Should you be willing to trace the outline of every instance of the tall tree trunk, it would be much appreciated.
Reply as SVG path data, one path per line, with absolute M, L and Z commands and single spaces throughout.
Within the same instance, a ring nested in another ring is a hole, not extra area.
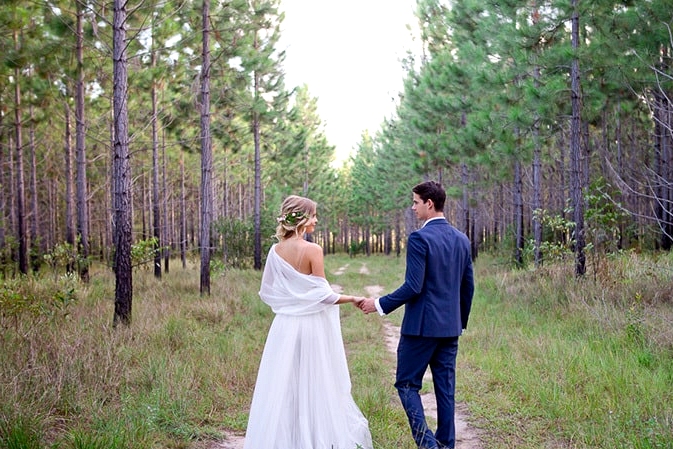
M 541 158 L 540 129 L 540 117 L 537 111 L 534 113 L 533 136 L 534 145 L 533 154 L 533 199 L 532 210 L 540 212 L 542 207 L 541 202 Z M 542 222 L 537 218 L 533 223 L 534 251 L 534 263 L 536 267 L 540 267 L 543 262 L 543 257 L 541 249 L 542 239 Z M 539 11 L 535 0 L 533 0 L 531 17 L 533 25 L 537 25 L 539 18 Z M 533 82 L 535 87 L 539 88 L 540 68 L 536 62 L 533 68 Z M 534 56 L 536 60 L 540 49 L 536 46 L 534 49 Z
M 536 119 L 533 132 L 534 145 L 533 164 L 533 202 L 532 207 L 533 211 L 541 211 L 541 147 L 539 137 L 539 121 Z M 533 223 L 534 249 L 534 263 L 536 267 L 542 266 L 543 258 L 541 247 L 542 241 L 542 224 L 540 219 L 534 219 Z
M 201 229 L 200 240 L 201 262 L 200 293 L 210 295 L 210 274 L 211 240 L 212 202 L 212 152 L 210 136 L 210 67 L 209 28 L 210 0 L 203 0 L 202 16 L 203 36 L 201 80 L 201 152 Z
M 386 255 L 390 255 L 390 254 L 392 250 L 392 229 L 390 225 L 388 225 L 384 230 L 384 240 L 383 253 Z
M 401 244 L 402 236 L 401 227 L 402 217 L 404 216 L 404 212 L 397 211 L 395 218 L 395 245 L 396 255 L 398 258 L 401 254 L 401 249 L 402 245 Z
M 15 162 L 16 166 L 16 210 L 17 228 L 18 252 L 19 271 L 23 274 L 28 274 L 27 242 L 27 238 L 25 216 L 25 190 L 24 179 L 22 130 L 21 109 L 21 91 L 20 87 L 21 71 L 19 67 L 14 69 L 14 81 L 15 85 L 14 94 L 15 106 L 14 110 L 15 120 L 15 134 L 16 158 Z M 19 52 L 19 31 L 14 31 L 14 38 L 15 50 Z
M 565 138 L 566 134 L 562 128 L 558 134 L 558 145 L 559 157 L 557 163 L 556 171 L 559 177 L 558 184 L 560 186 L 555 206 L 562 219 L 567 219 L 566 208 L 566 194 L 569 190 L 568 181 L 566 177 L 566 153 Z
M 7 227 L 10 231 L 11 236 L 16 237 L 15 233 L 17 228 L 16 209 L 17 187 L 15 169 L 14 135 L 15 131 L 13 127 L 7 132 L 8 144 L 8 153 L 9 159 L 7 162 L 7 166 L 9 169 L 9 180 L 7 181 L 9 186 L 8 223 Z M 11 261 L 16 261 L 16 251 L 14 247 L 11 247 Z
M 461 173 L 462 197 L 461 205 L 462 213 L 462 221 L 461 230 L 469 237 L 470 218 L 469 201 L 468 189 L 469 177 L 468 167 L 466 163 L 462 162 L 461 165 Z
M 146 173 L 143 169 L 140 180 L 141 182 L 141 198 L 142 196 L 141 205 L 140 215 L 141 223 L 141 240 L 148 240 L 147 228 L 146 215 L 146 211 L 149 211 L 148 204 L 149 198 L 148 200 L 149 183 L 146 179 Z M 133 205 L 133 199 L 131 203 Z M 131 217 L 134 217 L 133 213 Z
M 584 220 L 584 206 L 583 201 L 581 143 L 580 135 L 581 131 L 581 91 L 579 57 L 578 53 L 579 47 L 579 17 L 578 6 L 579 0 L 572 0 L 573 11 L 571 20 L 572 24 L 571 39 L 574 53 L 571 66 L 571 97 L 572 113 L 570 134 L 571 170 L 571 195 L 575 227 L 575 274 L 579 277 L 584 275 L 586 271 Z
M 114 268 L 116 281 L 115 296 L 114 325 L 122 324 L 129 325 L 132 317 L 132 297 L 133 293 L 131 256 L 132 234 L 131 181 L 130 156 L 128 137 L 128 112 L 127 108 L 128 90 L 128 80 L 125 31 L 127 14 L 126 9 L 126 0 L 114 0 L 113 35 L 113 128 L 113 153 L 112 176 L 113 183 L 114 245 L 115 249 Z
M 262 264 L 261 233 L 261 167 L 260 144 L 260 118 L 255 105 L 253 105 L 252 118 L 253 135 L 254 143 L 254 214 L 253 218 L 254 224 L 254 270 L 261 270 Z M 256 70 L 254 73 L 254 88 L 255 104 L 258 100 L 259 92 L 259 74 Z M 254 45 L 257 49 L 257 33 L 255 33 L 255 41 Z
M 180 194 L 180 231 L 179 236 L 181 260 L 183 269 L 186 269 L 186 249 L 187 233 L 186 210 L 186 197 L 185 178 L 184 157 L 184 153 L 181 153 L 180 170 L 181 183 Z
M 621 108 L 621 99 L 618 99 L 616 110 L 615 137 L 614 138 L 616 146 L 617 160 L 617 172 L 620 179 L 624 179 L 624 166 L 622 142 L 622 131 Z M 625 223 L 621 221 L 619 223 L 619 250 L 624 249 L 625 233 Z M 622 196 L 627 204 L 627 210 L 635 210 L 631 195 L 626 192 L 622 192 Z
M 162 130 L 162 189 L 163 193 L 162 200 L 164 221 L 163 222 L 164 248 L 163 252 L 164 260 L 164 269 L 165 273 L 169 274 L 169 265 L 171 253 L 171 246 L 174 241 L 174 237 L 170 231 L 168 225 L 168 201 L 167 178 L 167 165 L 166 154 L 165 135 L 165 131 Z
M 79 276 L 84 283 L 89 283 L 89 255 L 90 251 L 89 232 L 89 217 L 88 194 L 86 149 L 85 136 L 86 132 L 85 117 L 85 93 L 83 47 L 83 9 L 81 1 L 77 1 L 77 17 L 76 46 L 77 68 L 77 78 L 75 91 L 76 99 L 75 109 L 76 125 L 76 182 L 77 214 L 78 260 Z
M 515 246 L 514 261 L 517 267 L 522 267 L 524 262 L 523 257 L 524 235 L 523 227 L 524 223 L 523 208 L 523 180 L 521 163 L 517 158 L 514 162 L 514 213 L 515 235 Z
M 100 240 L 105 244 L 101 247 L 102 253 L 101 255 L 103 260 L 112 265 L 114 264 L 110 248 L 114 245 L 114 223 L 110 220 L 105 220 L 104 227 L 104 234 L 105 238 Z M 104 203 L 102 211 L 111 211 L 114 198 L 114 184 L 112 181 L 112 168 L 109 164 L 106 171 L 106 190 L 109 194 L 104 195 Z M 114 147 L 114 139 L 113 141 L 114 132 L 112 126 L 110 132 L 111 139 L 110 146 Z
M 58 190 L 54 179 L 53 178 L 46 181 L 47 187 L 47 203 L 53 206 L 48 209 L 48 239 L 46 247 L 49 248 L 53 248 L 57 241 L 61 241 L 60 237 L 56 237 L 58 233 L 57 217 L 60 217 L 56 200 L 57 196 L 55 192 Z
M 162 275 L 161 268 L 161 216 L 159 192 L 159 149 L 158 132 L 157 109 L 157 89 L 155 80 L 153 78 L 151 90 L 152 112 L 152 186 L 152 192 L 153 236 L 155 240 L 154 247 L 154 277 L 160 279 Z M 151 56 L 151 63 L 153 69 L 156 65 L 156 53 L 153 48 Z
M 371 225 L 367 222 L 364 227 L 364 241 L 365 245 L 364 249 L 364 253 L 367 257 L 371 255 Z
M 223 164 L 222 183 L 222 198 L 221 209 L 222 217 L 225 218 L 229 216 L 228 199 L 228 175 L 229 177 L 228 168 L 229 161 L 225 155 L 225 159 Z M 222 238 L 222 261 L 225 266 L 227 266 L 229 258 L 227 240 L 226 238 Z
M 494 205 L 495 208 L 493 214 L 495 218 L 493 223 L 493 227 L 494 239 L 496 243 L 496 248 L 503 241 L 504 237 L 504 230 L 506 226 L 506 222 L 504 204 L 504 186 L 502 182 L 499 182 L 497 189 L 497 200 Z
M 64 171 L 65 180 L 65 239 L 71 251 L 75 252 L 75 233 L 73 205 L 73 192 L 72 155 L 71 115 L 70 107 L 66 99 L 65 108 L 65 136 L 64 140 L 65 162 L 65 173 Z M 71 262 L 71 258 L 69 258 L 66 268 L 67 273 L 71 273 L 75 268 Z
M 30 255 L 30 264 L 33 271 L 37 272 L 39 269 L 41 257 L 43 253 L 43 238 L 41 237 L 38 208 L 37 168 L 35 141 L 35 131 L 33 106 L 32 103 L 29 107 L 30 120 L 29 133 L 30 165 L 30 195 L 31 225 L 30 240 L 31 244 Z

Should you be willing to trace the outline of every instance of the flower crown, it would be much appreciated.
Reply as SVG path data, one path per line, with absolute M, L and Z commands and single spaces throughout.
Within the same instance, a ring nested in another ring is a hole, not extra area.
M 294 211 L 278 217 L 277 220 L 280 223 L 293 226 L 297 225 L 301 220 L 308 218 L 308 214 L 304 212 L 300 211 Z

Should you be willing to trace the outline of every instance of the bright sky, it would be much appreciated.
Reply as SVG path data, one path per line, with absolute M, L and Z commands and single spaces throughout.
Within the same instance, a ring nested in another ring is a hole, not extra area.
M 401 89 L 404 76 L 401 60 L 414 45 L 408 26 L 416 26 L 414 11 L 416 0 L 281 0 L 281 8 L 286 14 L 282 26 L 280 48 L 286 48 L 285 72 L 287 88 L 307 84 L 311 97 L 318 97 L 318 112 L 325 127 L 325 133 L 330 143 L 336 146 L 337 160 L 345 160 L 358 143 L 365 128 L 373 135 L 378 131 L 383 120 L 394 113 L 396 100 Z

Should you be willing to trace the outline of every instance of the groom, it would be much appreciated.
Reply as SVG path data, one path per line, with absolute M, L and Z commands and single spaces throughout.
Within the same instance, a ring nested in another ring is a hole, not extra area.
M 413 209 L 418 219 L 424 221 L 422 228 L 410 234 L 407 246 L 405 281 L 396 291 L 376 299 L 368 298 L 359 305 L 366 314 L 377 311 L 381 315 L 387 314 L 405 304 L 405 310 L 397 353 L 396 388 L 408 418 L 414 440 L 420 449 L 455 448 L 455 373 L 458 339 L 468 322 L 474 289 L 474 283 L 470 244 L 467 237 L 447 222 L 443 213 L 446 194 L 440 183 L 429 181 L 416 185 L 413 189 Z M 432 373 L 437 405 L 438 428 L 434 433 L 428 428 L 419 392 L 424 374 L 429 365 Z

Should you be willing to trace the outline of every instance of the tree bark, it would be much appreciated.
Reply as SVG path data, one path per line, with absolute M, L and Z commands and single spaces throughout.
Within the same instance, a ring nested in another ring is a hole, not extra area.
M 131 185 L 130 155 L 128 137 L 128 112 L 127 108 L 128 90 L 128 80 L 126 48 L 126 35 L 125 31 L 127 14 L 125 0 L 114 0 L 113 35 L 113 119 L 113 162 L 112 166 L 114 227 L 113 231 L 115 252 L 114 267 L 116 281 L 115 295 L 114 326 L 120 324 L 129 325 L 132 317 L 132 280 L 131 247 L 132 242 Z
M 469 179 L 469 175 L 467 163 L 461 162 L 461 180 L 462 192 L 461 209 L 462 213 L 461 220 L 462 222 L 461 229 L 468 237 L 472 237 L 469 234 L 470 221 L 469 198 L 468 187 Z
M 77 76 L 75 92 L 76 98 L 75 110 L 76 126 L 76 191 L 77 213 L 78 259 L 79 277 L 85 283 L 89 283 L 89 255 L 90 251 L 89 232 L 89 216 L 86 149 L 85 136 L 86 132 L 85 115 L 85 93 L 83 47 L 83 11 L 81 2 L 77 0 L 77 21 L 76 42 Z
M 171 244 L 175 241 L 174 236 L 171 232 L 172 226 L 169 230 L 168 211 L 167 169 L 166 153 L 166 149 L 164 133 L 162 133 L 162 190 L 163 194 L 162 199 L 164 221 L 163 221 L 164 251 L 163 249 L 164 263 L 164 270 L 167 275 L 169 272 L 169 265 L 171 253 Z
M 260 144 L 260 118 L 255 106 L 253 104 L 252 119 L 253 136 L 254 144 L 254 209 L 253 213 L 254 229 L 254 270 L 261 270 L 262 264 L 261 235 L 261 167 Z M 254 87 L 255 97 L 254 101 L 256 104 L 259 94 L 259 74 L 256 70 L 254 73 Z M 255 34 L 255 48 L 257 48 L 257 34 Z
M 65 180 L 65 241 L 74 252 L 75 244 L 75 234 L 73 204 L 73 190 L 72 157 L 71 113 L 70 112 L 70 107 L 66 99 L 65 110 L 65 136 L 64 140 L 65 162 L 65 170 L 64 174 Z M 75 269 L 70 262 L 66 268 L 68 273 Z
M 186 198 L 185 179 L 184 158 L 184 154 L 181 153 L 180 170 L 181 181 L 180 182 L 181 187 L 180 194 L 180 231 L 179 236 L 181 260 L 183 269 L 186 269 L 186 247 L 187 233 L 186 210 Z
M 36 149 L 35 146 L 35 131 L 33 107 L 34 106 L 30 105 L 29 147 L 30 151 L 30 198 L 31 222 L 30 243 L 31 247 L 30 252 L 30 264 L 33 272 L 38 272 L 41 258 L 40 255 L 44 253 L 43 244 L 43 239 L 40 231 L 38 201 L 37 174 Z
M 153 78 L 151 90 L 152 114 L 152 196 L 152 216 L 153 236 L 155 240 L 154 247 L 154 276 L 159 279 L 162 277 L 161 264 L 161 217 L 159 191 L 159 151 L 158 132 L 157 109 L 157 91 L 156 82 Z M 153 48 L 151 56 L 152 61 L 151 64 L 153 68 L 156 66 L 156 53 Z
M 533 162 L 533 202 L 532 207 L 533 211 L 541 211 L 541 191 L 542 187 L 541 176 L 541 154 L 540 131 L 540 114 L 536 111 L 534 115 L 533 134 L 534 147 Z M 534 252 L 534 264 L 536 268 L 542 266 L 543 258 L 541 247 L 542 241 L 542 224 L 540 220 L 533 220 Z M 534 55 L 536 62 L 533 68 L 533 82 L 536 89 L 540 87 L 540 68 L 537 64 L 537 60 L 539 49 L 538 45 L 534 49 Z M 534 25 L 537 25 L 539 18 L 539 11 L 536 1 L 534 0 L 532 4 L 532 11 L 531 18 Z
M 211 244 L 210 240 L 212 215 L 212 152 L 210 134 L 210 53 L 209 42 L 210 38 L 209 31 L 210 0 L 203 0 L 202 15 L 203 37 L 202 52 L 201 87 L 201 168 L 201 229 L 200 240 L 201 262 L 200 291 L 201 295 L 210 295 L 210 270 Z
M 20 87 L 21 71 L 19 67 L 14 69 L 14 80 L 15 86 L 14 93 L 15 105 L 14 110 L 15 120 L 14 131 L 15 129 L 16 167 L 16 208 L 18 253 L 19 271 L 23 274 L 28 274 L 27 241 L 27 237 L 25 217 L 25 195 L 24 174 L 21 109 L 21 91 Z M 14 31 L 14 38 L 15 50 L 19 52 L 19 31 Z
M 523 258 L 524 236 L 523 195 L 523 180 L 521 163 L 517 158 L 514 162 L 514 198 L 515 244 L 514 262 L 517 267 L 522 267 L 524 262 Z
M 572 47 L 575 53 L 572 60 L 571 69 L 571 101 L 572 109 L 570 145 L 571 159 L 571 196 L 575 226 L 575 276 L 582 277 L 586 271 L 584 220 L 584 204 L 583 204 L 581 143 L 580 135 L 581 131 L 581 91 L 579 58 L 577 54 L 579 47 L 579 17 L 578 6 L 579 0 L 572 0 L 572 29 L 571 33 Z

